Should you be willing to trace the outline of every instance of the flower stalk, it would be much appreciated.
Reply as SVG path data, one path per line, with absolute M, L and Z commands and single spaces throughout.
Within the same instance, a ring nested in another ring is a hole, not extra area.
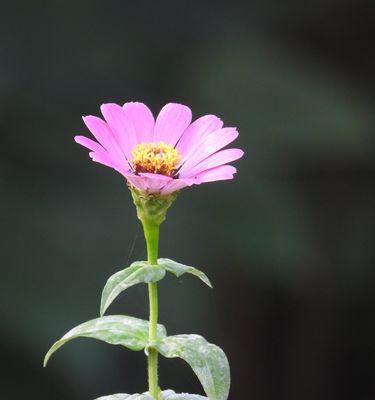
M 149 266 L 156 266 L 158 262 L 158 255 L 159 233 L 160 224 L 165 220 L 167 211 L 177 196 L 179 192 L 164 196 L 149 194 L 139 191 L 133 187 L 130 188 L 135 206 L 136 204 L 137 215 L 142 223 L 147 249 L 147 257 Z M 148 283 L 149 303 L 149 334 L 148 339 L 149 343 L 148 354 L 148 375 L 149 393 L 155 400 L 159 400 L 159 394 L 160 390 L 158 382 L 158 353 L 153 345 L 157 340 L 158 308 L 158 288 L 156 282 Z
M 150 347 L 148 351 L 148 376 L 149 392 L 152 397 L 157 400 L 159 392 L 158 377 L 158 352 L 152 345 L 156 340 L 157 336 L 158 310 L 158 290 L 157 283 L 151 283 L 148 283 L 149 305 L 149 339 Z M 142 221 L 142 222 L 147 248 L 148 263 L 152 266 L 157 264 L 158 251 L 159 229 L 160 224 L 147 220 Z

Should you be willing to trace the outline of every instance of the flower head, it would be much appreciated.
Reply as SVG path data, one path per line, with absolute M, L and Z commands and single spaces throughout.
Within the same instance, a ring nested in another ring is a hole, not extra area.
M 83 117 L 84 122 L 97 141 L 81 136 L 76 136 L 75 141 L 90 150 L 89 156 L 95 161 L 114 169 L 123 175 L 131 186 L 144 193 L 167 195 L 190 185 L 220 180 L 232 179 L 236 169 L 232 166 L 227 164 L 243 156 L 243 150 L 233 148 L 221 150 L 236 139 L 238 135 L 236 128 L 223 128 L 223 122 L 217 117 L 213 115 L 205 115 L 191 123 L 192 115 L 191 110 L 185 105 L 170 103 L 164 106 L 155 120 L 149 108 L 142 103 L 134 102 L 125 103 L 122 107 L 116 104 L 104 104 L 100 107 L 105 120 L 94 116 Z

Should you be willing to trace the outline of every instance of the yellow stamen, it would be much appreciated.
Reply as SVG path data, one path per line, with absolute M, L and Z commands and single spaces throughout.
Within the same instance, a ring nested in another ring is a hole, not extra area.
M 179 152 L 171 145 L 166 144 L 162 142 L 157 143 L 151 142 L 149 143 L 141 143 L 134 147 L 132 151 L 133 158 L 132 163 L 135 173 L 155 173 L 168 176 L 172 176 L 177 166 L 181 159 Z

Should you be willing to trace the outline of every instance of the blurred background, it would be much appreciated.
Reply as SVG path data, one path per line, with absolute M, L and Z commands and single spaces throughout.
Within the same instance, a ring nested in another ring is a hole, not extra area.
M 162 227 L 160 254 L 203 269 L 213 281 L 214 291 L 190 277 L 164 279 L 160 285 L 160 320 L 171 334 L 198 333 L 225 349 L 232 367 L 231 399 L 276 400 L 360 400 L 375 399 L 374 344 L 375 278 L 374 274 L 375 194 L 374 131 L 375 8 L 372 1 L 316 0 L 311 2 L 260 0 L 245 2 L 108 1 L 94 2 L 83 0 L 75 2 L 3 1 L 0 19 L 1 247 L 0 311 L 1 399 L 91 399 L 116 392 L 143 392 L 146 388 L 145 355 L 87 339 L 74 341 L 57 353 L 46 370 L 41 367 L 43 357 L 52 342 L 77 324 L 98 316 L 100 292 L 108 276 L 133 261 L 146 258 L 143 237 L 124 179 L 111 170 L 90 161 L 86 150 L 72 142 L 74 134 L 87 134 L 80 115 L 99 114 L 99 105 L 106 102 L 144 101 L 156 113 L 167 101 L 183 102 L 192 108 L 195 117 L 209 113 L 218 114 L 228 126 L 238 126 L 241 135 L 236 145 L 246 150 L 246 156 L 236 164 L 238 173 L 234 181 L 209 184 L 183 191 Z M 199 383 L 183 360 L 161 360 L 161 385 L 175 390 L 202 393 Z M 147 318 L 146 288 L 140 284 L 121 296 L 109 311 Z

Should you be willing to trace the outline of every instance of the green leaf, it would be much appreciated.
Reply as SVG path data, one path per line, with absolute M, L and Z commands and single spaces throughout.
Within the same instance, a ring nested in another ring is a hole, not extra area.
M 148 331 L 149 323 L 147 321 L 132 317 L 116 315 L 117 316 L 106 316 L 88 321 L 72 329 L 59 340 L 55 342 L 46 355 L 44 361 L 44 366 L 46 366 L 49 359 L 55 351 L 70 340 L 80 337 L 85 337 L 97 339 L 115 345 L 121 345 L 135 351 L 143 350 L 148 344 Z M 157 331 L 158 340 L 166 337 L 166 330 L 164 326 L 158 324 Z
M 160 258 L 158 261 L 158 265 L 150 265 L 145 261 L 137 261 L 131 264 L 131 266 L 123 270 L 116 273 L 109 278 L 103 290 L 101 299 L 100 314 L 102 317 L 110 305 L 121 292 L 134 285 L 140 283 L 156 282 L 164 278 L 166 270 L 178 277 L 186 273 L 194 275 L 201 279 L 205 283 L 212 288 L 212 286 L 207 276 L 201 271 L 193 267 L 184 265 L 182 264 L 166 258 Z
M 131 395 L 127 394 L 115 394 L 113 395 L 105 396 L 95 399 L 98 400 L 155 400 L 150 395 L 146 394 L 135 394 Z
M 168 358 L 173 358 L 178 357 L 186 361 L 191 367 L 200 381 L 207 395 L 210 400 L 226 400 L 228 396 L 230 384 L 230 373 L 228 361 L 223 351 L 218 346 L 208 343 L 202 336 L 196 335 L 178 335 L 166 337 L 155 345 L 158 351 L 164 356 Z
M 199 395 L 193 394 L 184 393 L 178 394 L 176 393 L 172 390 L 166 390 L 162 392 L 161 396 L 161 400 L 207 400 L 207 397 Z
M 176 394 L 173 390 L 166 390 L 160 393 L 160 400 L 207 400 L 207 397 L 203 396 L 185 393 L 180 394 Z M 131 395 L 127 394 L 117 394 L 106 396 L 100 397 L 95 400 L 155 400 L 147 393 L 141 394 L 135 394 Z
M 179 277 L 184 274 L 187 273 L 197 276 L 200 279 L 207 285 L 212 289 L 212 285 L 205 273 L 193 267 L 182 264 L 166 258 L 162 258 L 158 259 L 158 265 L 159 265 L 163 267 L 168 271 L 172 273 L 177 277 Z
M 101 300 L 100 314 L 102 317 L 109 306 L 119 294 L 128 288 L 136 284 L 141 283 L 157 282 L 165 276 L 165 272 L 164 268 L 157 266 L 150 266 L 146 261 L 137 261 L 132 263 L 130 267 L 116 273 L 109 278 L 103 290 Z

